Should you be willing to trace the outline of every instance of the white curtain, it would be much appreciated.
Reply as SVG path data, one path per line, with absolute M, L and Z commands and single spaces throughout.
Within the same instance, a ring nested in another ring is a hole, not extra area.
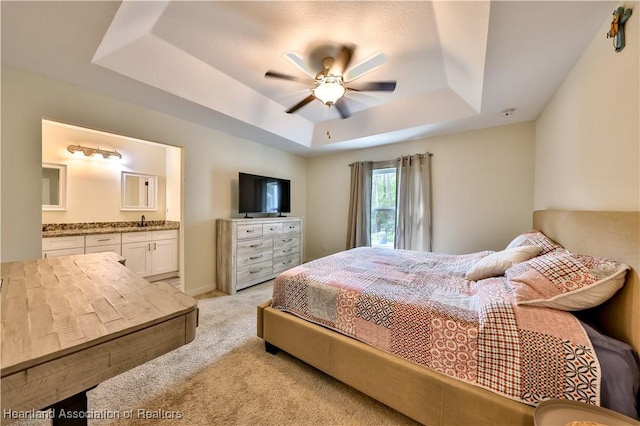
M 402 157 L 398 159 L 397 186 L 397 220 L 395 242 L 395 248 L 423 251 L 431 251 L 431 188 L 430 153 Z
M 370 226 L 372 165 L 372 162 L 357 162 L 350 165 L 351 169 L 350 201 L 348 221 L 348 228 L 347 249 L 363 246 L 370 246 L 371 242 L 369 226 Z

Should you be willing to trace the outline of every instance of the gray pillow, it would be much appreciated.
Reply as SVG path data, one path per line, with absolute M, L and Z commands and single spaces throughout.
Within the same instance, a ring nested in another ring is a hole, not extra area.
M 638 409 L 640 405 L 640 362 L 632 347 L 625 343 L 605 335 L 581 321 L 583 326 L 593 345 L 601 365 L 602 372 L 601 393 L 601 406 L 618 412 L 637 420 L 640 416 Z

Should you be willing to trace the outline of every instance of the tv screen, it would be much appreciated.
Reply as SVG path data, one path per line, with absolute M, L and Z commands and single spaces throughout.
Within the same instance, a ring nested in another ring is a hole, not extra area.
M 239 172 L 239 213 L 288 213 L 291 211 L 290 204 L 290 180 L 276 178 L 256 175 Z

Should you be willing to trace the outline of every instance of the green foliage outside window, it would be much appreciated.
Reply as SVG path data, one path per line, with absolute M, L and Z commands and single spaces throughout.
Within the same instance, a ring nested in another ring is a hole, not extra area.
M 371 239 L 372 245 L 385 245 L 393 248 L 395 233 L 396 186 L 396 168 L 388 168 L 374 170 L 372 178 L 371 211 Z

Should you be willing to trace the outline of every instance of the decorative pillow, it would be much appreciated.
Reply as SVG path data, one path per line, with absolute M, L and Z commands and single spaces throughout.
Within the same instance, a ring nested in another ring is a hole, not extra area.
M 521 246 L 529 246 L 533 245 L 541 248 L 539 255 L 544 255 L 559 249 L 562 249 L 563 247 L 538 230 L 531 230 L 519 235 L 512 240 L 506 247 L 508 249 Z
M 476 281 L 491 277 L 503 275 L 507 269 L 516 264 L 530 259 L 539 254 L 541 248 L 537 246 L 520 246 L 493 253 L 483 258 L 477 262 L 467 271 L 466 276 L 467 279 Z
M 636 358 L 635 352 L 632 347 L 625 343 L 608 336 L 586 323 L 581 321 L 581 323 L 593 345 L 598 359 L 602 367 L 600 399 L 601 406 L 618 412 L 635 419 L 639 420 L 640 411 L 637 409 L 639 405 L 636 396 L 640 397 L 640 360 Z
M 506 271 L 506 276 L 514 291 L 518 304 L 540 306 L 569 311 L 582 310 L 602 304 L 624 285 L 626 272 L 630 268 L 625 264 L 600 258 L 574 254 L 564 249 L 560 249 L 515 265 Z

